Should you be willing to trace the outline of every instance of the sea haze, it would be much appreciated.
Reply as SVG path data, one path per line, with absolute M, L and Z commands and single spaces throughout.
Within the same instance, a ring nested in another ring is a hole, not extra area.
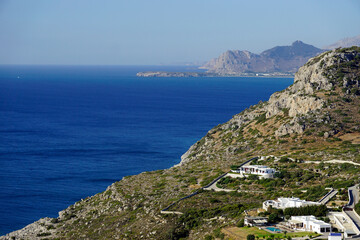
M 154 70 L 154 67 L 56 66 L 0 66 L 0 75 L 0 235 L 20 228 L 43 217 L 57 217 L 58 212 L 78 200 L 105 190 L 107 186 L 127 175 L 137 174 L 144 171 L 168 168 L 180 161 L 180 157 L 189 147 L 203 136 L 213 127 L 230 119 L 233 115 L 262 100 L 267 100 L 274 91 L 282 90 L 292 83 L 292 78 L 232 78 L 228 77 L 204 78 L 139 78 L 134 75 L 139 71 Z M 157 70 L 180 71 L 194 71 L 184 67 L 157 67 Z

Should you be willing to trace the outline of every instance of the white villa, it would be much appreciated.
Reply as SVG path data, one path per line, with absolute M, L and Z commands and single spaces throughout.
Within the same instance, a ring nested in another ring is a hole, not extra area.
M 275 169 L 267 167 L 268 166 L 258 165 L 245 165 L 247 166 L 243 166 L 238 169 L 234 170 L 230 170 L 233 171 L 231 172 L 238 173 L 244 176 L 251 175 L 257 175 L 261 178 L 273 178 L 276 171 Z
M 289 208 L 294 207 L 301 207 L 313 205 L 320 205 L 320 203 L 316 202 L 308 201 L 297 198 L 292 197 L 290 198 L 279 198 L 276 200 L 268 200 L 264 202 L 263 203 L 263 208 L 264 210 L 268 210 L 269 207 L 272 206 L 272 208 L 281 209 Z
M 331 232 L 331 226 L 330 224 L 320 220 L 317 220 L 314 216 L 310 215 L 311 216 L 292 216 L 290 220 L 288 222 L 288 226 L 291 228 L 295 230 L 304 231 L 310 231 L 315 232 L 321 234 L 319 233 Z

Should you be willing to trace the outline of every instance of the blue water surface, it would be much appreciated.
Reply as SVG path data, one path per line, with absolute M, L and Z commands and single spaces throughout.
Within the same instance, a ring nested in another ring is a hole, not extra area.
M 274 91 L 282 90 L 293 82 L 291 78 L 227 78 L 223 77 L 209 78 L 140 78 L 135 76 L 136 72 L 155 69 L 155 67 L 110 66 L 0 66 L 0 235 L 20 228 L 43 217 L 57 217 L 58 212 L 78 200 L 105 190 L 107 186 L 125 176 L 147 171 L 167 168 L 179 162 L 182 154 L 213 127 L 230 119 L 233 115 L 262 100 L 267 100 Z M 157 67 L 157 70 L 180 71 L 190 71 L 184 67 Z

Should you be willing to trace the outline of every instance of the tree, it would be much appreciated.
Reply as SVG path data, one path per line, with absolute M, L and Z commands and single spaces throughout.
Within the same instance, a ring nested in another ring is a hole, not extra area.
M 270 223 L 274 223 L 280 221 L 281 219 L 277 213 L 271 213 L 268 218 L 268 222 Z
M 248 236 L 247 234 L 247 240 L 255 240 L 255 236 L 253 234 L 249 234 Z

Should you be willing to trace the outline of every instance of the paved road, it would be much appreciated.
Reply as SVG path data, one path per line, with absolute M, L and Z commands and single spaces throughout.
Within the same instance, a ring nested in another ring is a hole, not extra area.
M 350 201 L 348 205 L 350 208 L 354 208 L 355 206 L 359 201 L 359 188 L 358 190 L 359 184 L 358 184 L 354 186 L 353 186 L 348 189 L 350 197 Z
M 358 216 L 355 216 L 357 215 L 353 212 L 355 211 L 349 210 L 344 211 L 347 213 L 347 214 L 352 220 L 356 226 L 357 227 L 357 231 L 356 229 L 354 229 L 357 234 L 359 234 L 360 232 L 360 220 Z
M 357 228 L 358 229 L 353 229 L 358 233 L 356 234 L 360 234 L 360 219 L 359 215 L 356 214 L 354 210 L 352 210 L 354 207 L 359 201 L 359 188 L 358 190 L 359 184 L 353 186 L 348 189 L 349 195 L 349 202 L 347 206 L 349 208 L 345 210 L 346 213 L 351 219 Z
M 223 178 L 221 178 L 219 179 L 209 186 L 205 188 L 202 189 L 207 190 L 211 190 L 218 191 L 222 191 L 231 192 L 236 190 L 226 189 L 218 188 L 216 185 L 218 181 L 219 181 Z M 225 177 L 227 176 L 227 174 L 224 176 L 222 177 Z

